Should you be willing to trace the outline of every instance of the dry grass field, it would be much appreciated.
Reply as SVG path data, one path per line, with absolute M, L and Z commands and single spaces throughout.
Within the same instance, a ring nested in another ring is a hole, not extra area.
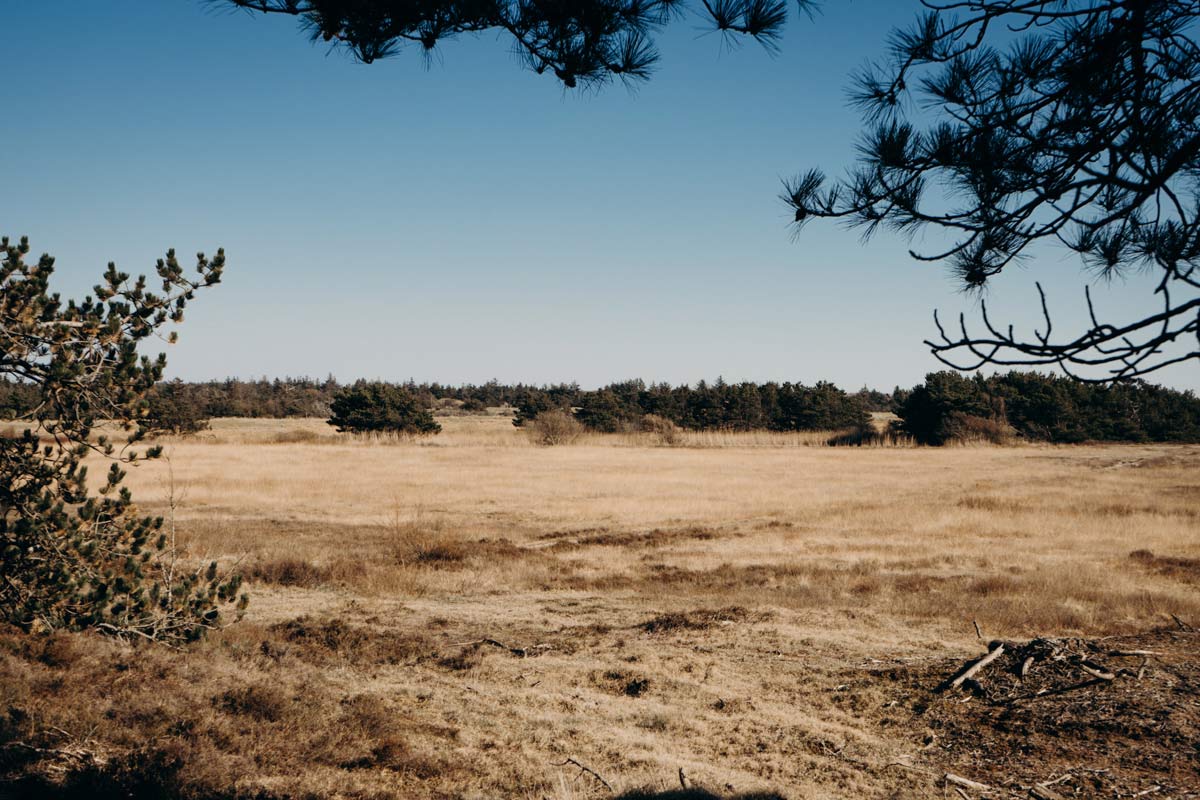
M 1199 796 L 1198 703 L 1177 688 L 1196 679 L 1197 642 L 1184 628 L 1200 621 L 1200 446 L 828 448 L 816 436 L 772 434 L 691 435 L 674 448 L 632 436 L 587 437 L 570 447 L 536 448 L 504 417 L 456 417 L 434 438 L 413 442 L 345 441 L 318 420 L 221 420 L 199 437 L 166 442 L 168 459 L 131 469 L 128 483 L 145 511 L 170 516 L 188 556 L 235 565 L 251 578 L 247 617 L 185 654 L 77 636 L 6 640 L 0 659 L 0 700 L 33 749 L 45 751 L 81 792 L 124 791 L 153 772 L 178 796 L 416 798 L 764 797 L 942 797 L 945 771 L 989 784 L 994 796 L 1027 796 L 1030 784 L 1057 779 L 1060 796 L 1126 797 L 1158 785 L 1156 797 Z M 992 720 L 986 687 L 942 699 L 933 686 L 996 639 L 1021 642 L 1038 636 L 1156 651 L 1139 676 L 1029 704 L 1033 710 Z M 1042 732 L 1044 708 L 1073 721 L 1073 734 Z M 1005 747 L 1000 759 L 974 725 L 987 718 Z M 1075 707 L 1086 698 L 1110 711 Z

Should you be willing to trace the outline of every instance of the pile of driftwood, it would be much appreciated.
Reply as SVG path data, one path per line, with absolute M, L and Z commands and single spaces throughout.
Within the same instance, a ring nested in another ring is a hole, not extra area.
M 970 663 L 940 686 L 938 691 L 969 690 L 992 701 L 1018 702 L 1066 693 L 1114 681 L 1123 676 L 1139 680 L 1144 677 L 1152 659 L 1162 654 L 1153 650 L 1103 648 L 1103 640 L 1038 638 L 1023 644 L 999 641 L 990 642 L 988 654 Z M 997 682 L 981 680 L 987 668 L 1002 669 L 1006 663 L 1008 675 L 1019 679 L 1014 683 L 1011 679 Z M 1039 681 L 1040 686 L 1028 684 L 1028 679 L 1035 670 L 1053 673 L 1052 687 L 1045 685 L 1048 681 Z M 1064 684 L 1061 678 L 1075 674 L 1079 680 Z M 992 667 L 1006 655 L 1005 664 Z
M 1193 747 L 1200 733 L 1200 668 L 1195 657 L 1200 638 L 1194 630 L 1181 624 L 1178 630 L 1164 629 L 1135 635 L 1094 639 L 1041 637 L 1027 642 L 991 641 L 986 653 L 948 672 L 933 665 L 912 675 L 927 687 L 937 687 L 917 709 L 926 734 L 925 763 L 952 765 L 959 773 L 917 768 L 906 762 L 895 765 L 927 773 L 939 779 L 945 793 L 965 797 L 1020 797 L 1041 800 L 1098 796 L 1200 798 L 1200 752 Z

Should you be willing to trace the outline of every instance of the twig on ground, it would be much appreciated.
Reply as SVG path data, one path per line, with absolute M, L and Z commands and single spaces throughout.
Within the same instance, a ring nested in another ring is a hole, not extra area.
M 616 793 L 612 786 L 598 773 L 594 770 L 573 758 L 569 757 L 560 763 L 553 763 L 553 765 L 560 767 L 570 765 L 579 769 L 581 774 L 586 773 L 590 775 L 605 787 L 610 792 Z

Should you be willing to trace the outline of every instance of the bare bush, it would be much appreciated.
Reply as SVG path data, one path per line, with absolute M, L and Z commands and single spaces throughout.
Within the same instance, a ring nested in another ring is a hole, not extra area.
M 961 443 L 977 443 L 982 442 L 1000 445 L 1012 444 L 1016 437 L 1016 431 L 1007 421 L 998 417 L 986 417 L 956 412 L 952 412 L 948 417 L 945 424 L 945 438 L 948 442 Z
M 641 430 L 651 435 L 659 446 L 677 446 L 681 441 L 681 429 L 671 420 L 655 414 L 646 414 L 641 421 Z
M 536 444 L 542 446 L 552 446 L 572 444 L 578 440 L 584 431 L 584 426 L 569 412 L 561 410 L 549 410 L 541 413 L 525 426 L 532 441 Z

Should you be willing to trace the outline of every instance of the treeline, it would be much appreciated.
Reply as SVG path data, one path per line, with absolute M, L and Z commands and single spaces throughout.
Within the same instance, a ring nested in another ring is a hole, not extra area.
M 943 444 L 954 440 L 979 439 L 1001 442 L 1013 438 L 1054 443 L 1105 442 L 1200 442 L 1200 399 L 1190 391 L 1182 392 L 1143 382 L 1112 384 L 1091 384 L 1068 378 L 1025 372 L 969 377 L 945 370 L 927 375 L 925 382 L 896 399 L 897 428 L 925 444 Z
M 703 381 L 693 387 L 630 381 L 615 383 L 598 390 L 584 390 L 576 383 L 541 385 L 486 383 L 454 386 L 410 381 L 394 385 L 412 394 L 425 408 L 455 408 L 468 413 L 504 406 L 517 408 L 517 424 L 547 409 L 577 409 L 581 420 L 597 430 L 614 430 L 647 414 L 657 414 L 688 428 L 772 429 L 783 430 L 842 428 L 862 421 L 865 412 L 889 410 L 895 402 L 892 394 L 864 389 L 851 395 L 826 382 L 809 388 L 798 384 L 730 384 L 720 379 L 711 383 Z M 365 385 L 365 381 L 343 385 L 331 377 L 326 379 L 296 378 L 196 382 L 170 381 L 159 384 L 150 397 L 151 412 L 169 409 L 172 416 L 276 418 L 329 416 L 334 397 L 346 386 Z M 0 380 L 0 413 L 7 418 L 19 416 L 38 404 L 38 395 L 31 385 Z
M 477 414 L 499 406 L 515 407 L 514 423 L 520 426 L 548 411 L 562 411 L 593 431 L 610 432 L 639 429 L 649 415 L 685 429 L 765 430 L 782 431 L 829 430 L 860 432 L 847 441 L 867 441 L 873 433 L 870 412 L 890 411 L 898 415 L 892 429 L 929 445 L 976 438 L 1000 442 L 1012 439 L 1058 443 L 1093 441 L 1128 442 L 1200 442 L 1200 399 L 1196 395 L 1142 382 L 1109 385 L 1084 383 L 1068 378 L 1023 372 L 971 377 L 948 371 L 927 374 L 925 381 L 909 390 L 847 392 L 830 383 L 728 383 L 722 380 L 680 386 L 636 380 L 614 383 L 597 390 L 584 390 L 574 383 L 542 385 L 487 383 L 455 386 L 411 381 L 392 385 L 412 396 L 419 407 Z M 344 386 L 333 379 L 288 378 L 197 382 L 170 381 L 160 384 L 148 399 L 146 417 L 150 427 L 177 432 L 197 430 L 213 417 L 330 417 L 332 402 L 348 386 L 365 386 L 364 380 Z M 0 379 L 0 416 L 13 419 L 29 411 L 40 402 L 36 390 L 28 384 Z
M 616 383 L 594 391 L 567 393 L 554 390 L 528 392 L 518 398 L 514 423 L 519 425 L 549 410 L 573 410 L 574 416 L 589 429 L 604 432 L 614 432 L 636 428 L 648 414 L 663 418 L 684 429 L 767 430 L 779 431 L 830 430 L 865 427 L 870 424 L 870 413 L 877 405 L 890 406 L 893 398 L 866 390 L 852 395 L 830 383 L 821 382 L 811 386 L 794 383 L 727 383 L 719 379 L 711 384 L 703 380 L 694 386 L 673 386 L 663 383 L 648 385 L 639 380 Z

